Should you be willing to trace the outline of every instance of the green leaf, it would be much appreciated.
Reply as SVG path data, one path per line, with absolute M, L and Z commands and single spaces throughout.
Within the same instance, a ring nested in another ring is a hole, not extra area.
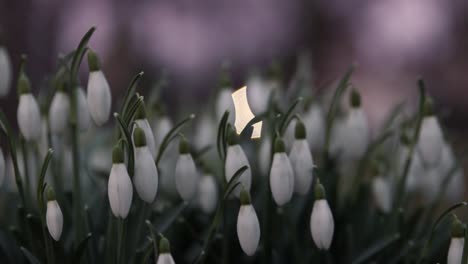
M 280 123 L 278 131 L 280 132 L 281 136 L 283 136 L 287 128 L 293 117 L 293 112 L 297 106 L 303 99 L 302 97 L 299 97 L 289 108 L 286 112 L 286 113 L 283 117 Z
M 218 127 L 217 140 L 217 148 L 220 159 L 224 161 L 225 156 L 226 152 L 225 144 L 226 138 L 226 127 L 228 120 L 229 115 L 229 111 L 225 111 L 221 119 Z
M 133 78 L 128 86 L 126 90 L 126 93 L 124 98 L 124 102 L 122 107 L 121 112 L 124 117 L 126 116 L 126 112 L 131 99 L 135 93 L 137 86 L 141 78 L 144 74 L 144 72 L 141 72 L 136 75 Z
M 177 134 L 182 127 L 187 123 L 195 118 L 195 114 L 191 114 L 191 115 L 183 120 L 177 124 L 176 124 L 174 128 L 168 132 L 162 141 L 157 156 L 156 161 L 155 161 L 157 166 L 158 166 L 164 152 L 169 145 L 169 144 L 177 135 Z
M 249 166 L 245 165 L 237 170 L 233 175 L 229 182 L 228 183 L 225 192 L 223 196 L 223 199 L 226 199 L 234 190 L 238 185 L 239 184 L 238 180 L 244 172 L 248 169 L 249 169 Z
M 148 228 L 150 232 L 151 237 L 153 244 L 154 255 L 157 256 L 158 252 L 158 249 L 156 237 L 153 226 L 149 220 L 146 220 L 145 222 L 148 227 Z
M 42 165 L 38 182 L 37 187 L 37 198 L 41 215 L 41 218 L 44 217 L 44 213 L 45 208 L 43 196 L 43 192 L 45 187 L 44 179 L 48 168 L 48 166 L 53 154 L 53 150 L 49 149 L 47 152 L 46 157 L 45 157 Z
M 462 262 L 460 263 L 467 263 L 468 259 L 468 243 L 464 243 L 463 250 L 462 258 Z M 468 231 L 465 225 L 464 237 L 464 241 L 468 241 Z
M 401 235 L 397 233 L 387 237 L 375 243 L 368 248 L 352 262 L 353 264 L 368 263 L 371 259 L 374 256 L 381 252 L 394 243 L 399 240 L 400 236 Z
M 93 25 L 87 32 L 83 37 L 80 42 L 77 48 L 73 54 L 73 57 L 71 65 L 70 76 L 70 89 L 73 90 L 73 83 L 75 82 L 78 70 L 83 58 L 86 51 L 86 47 L 90 39 L 96 28 Z
M 20 248 L 22 252 L 25 256 L 29 262 L 29 263 L 34 264 L 40 264 L 40 262 L 30 251 L 23 247 L 20 247 Z
M 134 152 L 131 135 L 123 121 L 118 113 L 114 113 L 114 116 L 118 122 L 118 123 L 123 134 L 124 134 L 128 144 L 127 143 L 128 155 L 128 172 L 130 177 L 133 177 L 134 171 Z
M 77 264 L 81 262 L 81 259 L 85 251 L 89 241 L 91 239 L 92 235 L 92 233 L 88 233 L 84 239 L 79 243 L 77 248 L 74 251 L 72 262 Z
M 407 102 L 403 101 L 398 104 L 392 109 L 384 120 L 383 124 L 380 130 L 381 131 L 386 131 L 391 128 L 392 124 L 401 113 L 404 110 L 405 104 Z

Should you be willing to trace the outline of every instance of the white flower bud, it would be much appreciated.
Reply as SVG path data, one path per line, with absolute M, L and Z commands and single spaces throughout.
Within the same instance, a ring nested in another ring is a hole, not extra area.
M 367 119 L 363 110 L 359 107 L 360 108 L 351 108 L 349 113 L 344 121 L 342 129 L 342 143 L 341 147 L 340 158 L 347 160 L 351 159 L 351 160 L 360 158 L 365 152 L 367 148 L 369 141 L 369 129 Z
M 227 88 L 221 88 L 221 89 L 218 94 L 216 102 L 216 115 L 219 121 L 221 119 L 223 115 L 226 110 L 229 111 L 229 115 L 228 119 L 229 123 L 234 124 L 235 118 L 235 112 L 234 103 L 232 97 L 232 92 Z
M 169 133 L 173 126 L 172 122 L 167 116 L 163 116 L 153 121 L 153 127 L 152 125 L 153 130 L 153 134 L 155 138 L 155 146 L 156 152 L 159 151 L 160 146 L 165 136 Z
M 52 133 L 56 134 L 60 134 L 64 132 L 67 127 L 69 121 L 70 113 L 70 101 L 68 96 L 65 92 L 61 91 L 57 91 L 54 95 L 49 109 L 49 115 L 50 129 Z
M 234 175 L 238 170 L 244 166 L 248 166 L 248 169 L 240 176 L 238 180 L 245 189 L 249 191 L 251 187 L 251 183 L 252 179 L 250 165 L 248 160 L 243 150 L 239 144 L 229 145 L 227 150 L 225 166 L 225 178 L 228 183 Z M 237 197 L 239 197 L 241 189 L 241 186 L 239 186 L 234 189 L 233 194 Z
M 292 147 L 295 137 L 295 135 L 296 119 L 292 119 L 289 123 L 284 134 L 283 141 L 284 139 L 285 147 L 286 147 L 285 151 L 288 153 L 289 153 Z
M 107 122 L 109 118 L 111 107 L 111 93 L 109 85 L 102 71 L 97 71 L 89 72 L 89 76 L 87 90 L 87 97 L 88 107 L 90 114 L 96 125 L 100 126 Z
M 186 201 L 190 201 L 194 196 L 198 187 L 199 176 L 194 162 L 192 157 L 189 152 L 188 147 L 188 143 L 183 138 L 180 142 L 180 154 L 177 161 L 175 169 L 175 182 L 178 192 L 182 198 Z
M 145 137 L 144 133 L 142 129 L 137 127 L 134 131 L 135 156 L 135 168 L 134 175 L 133 179 L 136 190 L 141 199 L 148 203 L 152 203 L 154 200 L 157 192 L 158 186 L 158 172 L 155 163 L 151 154 L 147 146 L 146 147 Z
M 0 97 L 2 97 L 6 96 L 9 92 L 11 83 L 12 73 L 12 68 L 9 56 L 7 51 L 5 47 L 1 46 L 0 47 Z
M 255 115 L 258 115 L 263 113 L 267 110 L 271 92 L 272 90 L 266 81 L 262 79 L 258 76 L 253 76 L 248 80 L 247 85 L 247 96 L 250 108 Z
M 170 252 L 170 246 L 169 242 L 166 238 L 162 238 L 160 241 L 159 246 L 159 255 L 156 264 L 175 264 L 175 262 Z
M 201 177 L 198 186 L 198 204 L 204 213 L 212 213 L 216 209 L 218 196 L 218 189 L 216 181 L 212 175 L 206 174 Z
M 197 124 L 197 128 L 195 132 L 194 141 L 194 143 L 198 149 L 201 149 L 208 146 L 213 145 L 215 144 L 216 136 L 216 132 L 217 130 L 216 125 L 210 117 L 210 116 L 206 114 L 201 117 L 201 118 Z
M 135 120 L 136 126 L 142 128 L 145 133 L 146 142 L 149 149 L 153 157 L 154 158 L 155 158 L 157 154 L 155 145 L 153 133 L 151 128 L 147 119 L 146 118 L 144 119 L 137 119 Z
M 117 217 L 125 219 L 128 215 L 132 200 L 133 193 L 133 189 L 131 181 L 127 171 L 125 164 L 123 163 L 124 155 L 120 147 L 115 147 L 113 151 L 113 163 L 110 174 L 108 184 L 108 196 L 110 204 L 113 214 Z
M 311 153 L 309 147 L 308 142 L 304 139 L 296 140 L 293 144 L 293 146 L 289 156 L 294 173 L 295 178 L 294 179 L 295 192 L 304 195 L 308 192 L 312 182 L 313 178 L 313 161 Z
M 420 182 L 418 186 L 420 191 L 421 191 L 424 198 L 422 199 L 423 203 L 428 205 L 429 204 L 433 202 L 437 197 L 438 192 L 439 192 L 442 180 L 441 176 L 438 171 L 437 168 L 427 168 L 420 176 Z
M 5 178 L 6 170 L 6 164 L 4 155 L 1 146 L 0 148 L 0 186 L 1 186 Z
M 324 114 L 322 108 L 317 104 L 313 104 L 304 114 L 302 118 L 306 127 L 307 133 L 307 140 L 309 143 L 311 149 L 315 151 L 320 150 L 323 148 L 325 133 L 325 123 Z
M 241 247 L 245 254 L 252 257 L 255 253 L 259 243 L 260 237 L 260 227 L 258 218 L 254 208 L 251 204 L 249 195 L 244 189 L 240 195 L 241 199 L 241 204 L 237 220 L 237 234 L 239 241 Z
M 261 173 L 262 176 L 268 176 L 269 171 L 271 163 L 271 153 L 272 149 L 271 145 L 272 145 L 270 136 L 268 135 L 264 135 L 266 136 L 262 136 L 260 148 L 258 152 L 259 154 L 258 160 Z
M 39 139 L 41 134 L 41 123 L 40 112 L 38 104 L 34 96 L 30 93 L 22 93 L 19 98 L 19 102 L 17 114 L 17 119 L 20 130 L 24 138 L 28 141 L 34 141 Z
M 464 238 L 462 237 L 453 237 L 451 240 L 448 252 L 447 260 L 447 264 L 457 264 L 461 263 L 462 259 L 464 243 Z
M 386 213 L 390 212 L 392 204 L 392 190 L 391 185 L 388 179 L 381 176 L 378 176 L 373 179 L 372 184 L 372 190 L 376 205 L 382 212 Z
M 310 227 L 312 235 L 314 242 L 319 249 L 327 250 L 330 246 L 332 241 L 334 229 L 334 222 L 332 214 L 329 206 L 327 200 L 323 199 L 315 200 L 312 212 L 310 222 Z
M 55 198 L 55 194 L 51 188 L 50 187 L 47 191 L 47 197 L 48 203 L 47 201 L 46 218 L 47 227 L 48 229 L 50 234 L 55 241 L 59 240 L 62 232 L 63 224 L 63 215 L 59 205 L 56 200 Z
M 86 94 L 83 88 L 79 87 L 75 90 L 77 102 L 77 109 L 78 117 L 77 115 L 78 121 L 78 127 L 82 132 L 86 131 L 89 127 L 90 123 L 90 114 L 88 108 L 87 100 L 86 98 Z
M 277 139 L 275 143 L 274 155 L 270 172 L 270 187 L 272 194 L 274 200 L 278 206 L 282 206 L 291 200 L 293 194 L 294 188 L 294 173 L 290 161 L 288 157 L 284 151 L 284 144 L 281 139 Z

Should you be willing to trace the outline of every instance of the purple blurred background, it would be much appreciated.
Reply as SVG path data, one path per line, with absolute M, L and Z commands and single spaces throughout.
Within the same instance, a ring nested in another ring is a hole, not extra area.
M 146 87 L 160 75 L 162 68 L 168 71 L 171 88 L 164 97 L 179 103 L 195 104 L 205 102 L 216 87 L 221 61 L 231 59 L 236 85 L 242 86 L 251 69 L 265 67 L 275 59 L 283 63 L 287 79 L 294 72 L 298 54 L 308 51 L 312 59 L 316 86 L 320 85 L 341 75 L 352 62 L 360 64 L 352 83 L 363 93 L 365 107 L 373 124 L 377 123 L 393 105 L 405 98 L 416 96 L 416 79 L 422 75 L 427 82 L 429 92 L 443 111 L 444 123 L 451 127 L 464 127 L 467 111 L 466 103 L 468 79 L 468 1 L 412 0 L 355 0 L 351 1 L 279 0 L 201 0 L 197 1 L 177 0 L 148 0 L 144 1 L 116 0 L 0 0 L 0 26 L 6 37 L 6 43 L 17 73 L 20 53 L 27 53 L 29 60 L 27 68 L 33 83 L 40 83 L 45 75 L 53 71 L 59 53 L 66 53 L 75 48 L 82 35 L 93 25 L 98 28 L 89 46 L 99 52 L 103 66 L 115 96 L 120 96 L 133 75 L 141 70 L 145 71 Z M 15 93 L 11 91 L 9 99 L 0 100 L 1 105 L 16 104 Z M 15 108 L 2 106 L 12 115 Z M 87 77 L 83 74 L 83 84 Z

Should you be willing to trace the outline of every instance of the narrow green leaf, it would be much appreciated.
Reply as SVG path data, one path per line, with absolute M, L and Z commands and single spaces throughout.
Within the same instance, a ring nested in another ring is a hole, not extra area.
M 73 259 L 72 263 L 76 263 L 77 264 L 81 262 L 81 259 L 85 251 L 89 241 L 91 239 L 92 235 L 92 233 L 88 233 L 84 239 L 79 243 L 77 248 L 74 250 Z
M 70 76 L 70 89 L 73 90 L 73 83 L 75 82 L 77 74 L 86 50 L 86 47 L 90 39 L 96 28 L 93 25 L 87 32 L 83 37 L 80 42 L 77 48 L 73 54 L 73 57 L 71 65 Z
M 221 119 L 218 127 L 217 138 L 217 146 L 218 154 L 221 160 L 224 160 L 225 156 L 225 132 L 228 119 L 229 115 L 229 111 L 225 111 Z
M 145 222 L 148 227 L 148 228 L 150 232 L 151 237 L 153 244 L 154 255 L 157 256 L 158 252 L 157 242 L 156 237 L 152 223 L 148 220 L 145 221 Z
M 44 208 L 45 210 L 43 195 L 44 185 L 45 187 L 44 179 L 51 159 L 53 154 L 53 150 L 49 149 L 47 152 L 46 157 L 45 157 L 42 165 L 40 174 L 37 186 L 37 201 L 39 205 L 40 212 L 42 218 L 44 215 Z
M 384 120 L 383 124 L 380 130 L 381 131 L 386 131 L 391 128 L 392 125 L 396 119 L 401 113 L 404 110 L 405 104 L 407 102 L 403 101 L 396 105 L 389 113 Z
M 282 136 L 283 136 L 287 128 L 293 117 L 293 112 L 297 106 L 303 99 L 302 97 L 299 97 L 289 108 L 286 113 L 283 117 L 280 123 L 279 129 L 278 129 L 281 135 Z
M 397 233 L 387 237 L 375 243 L 368 248 L 352 262 L 353 264 L 368 263 L 371 259 L 373 257 L 384 250 L 391 245 L 396 242 L 400 238 L 400 234 Z
M 462 262 L 460 263 L 467 263 L 468 261 L 468 243 L 464 243 L 462 257 Z M 464 237 L 464 241 L 468 241 L 468 229 L 467 231 L 466 226 L 465 224 Z
M 144 72 L 139 72 L 138 74 L 134 76 L 127 88 L 122 107 L 121 112 L 124 117 L 126 116 L 126 111 L 128 107 L 129 103 L 131 99 L 135 93 L 136 89 L 141 78 L 144 74 Z
M 131 134 L 122 120 L 119 114 L 114 112 L 114 116 L 118 122 L 118 123 L 123 134 L 124 134 L 128 144 L 127 143 L 128 155 L 128 172 L 130 177 L 133 177 L 134 171 L 134 151 L 133 147 Z
M 34 264 L 40 264 L 40 262 L 30 251 L 23 247 L 20 247 L 20 249 L 25 256 L 29 262 L 29 263 Z
M 229 182 L 228 183 L 224 194 L 223 199 L 226 199 L 233 191 L 237 186 L 238 180 L 241 176 L 249 167 L 250 166 L 245 165 L 237 170 L 233 175 Z

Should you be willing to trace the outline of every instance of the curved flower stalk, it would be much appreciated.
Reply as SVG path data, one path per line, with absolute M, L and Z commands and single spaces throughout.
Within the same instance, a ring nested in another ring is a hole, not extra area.
M 194 162 L 189 150 L 189 145 L 186 139 L 182 137 L 179 144 L 179 156 L 176 164 L 175 171 L 175 182 L 178 192 L 182 198 L 186 201 L 190 201 L 195 196 L 196 192 L 198 186 L 199 176 Z
M 66 130 L 70 116 L 70 101 L 68 96 L 65 90 L 65 84 L 60 84 L 58 89 L 54 95 L 49 109 L 49 115 L 50 129 L 53 134 L 62 134 Z
M 1 186 L 5 178 L 6 172 L 6 163 L 4 155 L 1 146 L 0 148 L 0 186 Z
M 312 104 L 305 112 L 302 117 L 302 119 L 306 127 L 307 135 L 307 140 L 310 146 L 313 151 L 319 151 L 323 149 L 325 134 L 325 120 L 323 110 L 319 104 Z
M 238 180 L 247 191 L 250 191 L 252 178 L 250 164 L 242 148 L 239 144 L 239 139 L 237 134 L 231 126 L 228 126 L 228 136 L 227 140 L 229 145 L 227 149 L 225 164 L 225 174 L 226 182 L 229 182 L 233 176 L 238 170 L 244 166 L 248 166 L 248 169 L 242 174 Z M 237 186 L 232 193 L 237 197 L 239 197 L 241 189 L 241 186 Z
M 116 145 L 113 150 L 112 156 L 112 160 L 113 164 L 111 170 L 108 183 L 108 196 L 110 205 L 114 216 L 124 219 L 126 218 L 129 212 L 131 205 L 133 193 L 133 189 L 131 181 L 126 167 L 124 163 L 124 154 L 120 146 Z
M 304 124 L 302 121 L 298 120 L 295 127 L 295 139 L 293 143 L 291 151 L 289 156 L 294 173 L 294 182 L 295 192 L 304 195 L 309 191 L 311 184 L 313 180 L 313 168 L 314 166 L 310 148 L 306 139 L 306 129 Z
M 464 238 L 465 228 L 461 221 L 454 215 L 454 218 L 452 224 L 452 237 L 451 239 L 447 257 L 447 264 L 457 264 L 462 263 L 462 259 L 464 244 L 465 243 Z
M 441 150 L 444 145 L 444 140 L 442 131 L 439 123 L 437 118 L 434 113 L 432 103 L 428 98 L 425 102 L 424 111 L 424 117 L 422 121 L 420 134 L 418 140 L 417 145 L 417 149 L 424 163 L 427 166 L 433 167 L 437 165 L 441 157 Z
M 254 208 L 251 203 L 249 193 L 243 189 L 240 194 L 240 202 L 241 204 L 237 220 L 237 234 L 239 241 L 241 247 L 245 254 L 252 257 L 255 253 L 259 243 L 260 237 L 260 226 L 258 218 Z
M 218 199 L 218 187 L 215 178 L 207 172 L 200 178 L 198 185 L 198 189 L 197 193 L 198 197 L 198 205 L 204 213 L 208 214 L 213 213 L 216 208 Z
M 94 51 L 90 50 L 89 49 L 88 54 L 89 76 L 87 90 L 87 100 L 89 112 L 96 125 L 100 126 L 107 122 L 109 118 L 111 107 L 111 93 L 109 85 L 103 73 L 100 68 L 100 64 L 97 55 Z
M 156 166 L 152 156 L 146 144 L 145 134 L 142 128 L 137 127 L 134 131 L 133 139 L 135 146 L 135 170 L 133 180 L 135 187 L 140 198 L 144 201 L 148 203 L 152 203 L 156 196 L 158 188 L 158 174 Z
M 372 183 L 372 190 L 376 205 L 378 209 L 385 213 L 389 213 L 392 207 L 392 201 L 393 199 L 392 194 L 393 192 L 391 184 L 388 178 L 378 175 L 373 178 Z
M 164 237 L 160 240 L 159 247 L 159 254 L 156 264 L 175 264 L 175 262 L 171 254 L 170 249 L 170 245 L 169 241 L 165 238 Z
M 85 131 L 89 128 L 90 124 L 90 119 L 91 119 L 89 111 L 87 102 L 86 93 L 83 88 L 80 86 L 75 89 L 77 103 L 78 121 L 78 127 L 81 132 Z
M 4 43 L 0 43 L 0 97 L 2 97 L 6 96 L 9 92 L 11 83 L 12 75 L 12 68 L 10 59 L 7 51 L 5 47 L 6 46 L 1 45 Z
M 333 216 L 325 196 L 325 190 L 319 180 L 317 178 L 317 182 L 315 184 L 315 200 L 310 220 L 310 227 L 313 240 L 315 244 L 319 249 L 324 250 L 328 250 L 331 244 L 333 238 L 334 228 L 334 223 Z
M 294 188 L 294 174 L 292 166 L 290 161 L 288 157 L 285 152 L 285 148 L 283 140 L 280 138 L 275 139 L 274 154 L 269 179 L 270 183 L 270 187 L 274 201 L 278 206 L 282 206 L 291 200 L 293 194 Z
M 145 134 L 145 137 L 148 148 L 150 151 L 154 159 L 156 157 L 156 153 L 155 140 L 153 133 L 153 132 L 147 119 L 146 112 L 144 105 L 141 105 L 138 109 L 135 116 L 135 121 L 136 127 L 138 127 L 142 128 Z
M 49 231 L 50 234 L 55 241 L 59 240 L 62 232 L 63 224 L 63 215 L 59 205 L 56 200 L 54 191 L 50 186 L 47 190 L 47 204 L 46 219 L 47 227 Z
M 17 88 L 19 97 L 19 101 L 17 113 L 17 117 L 18 125 L 23 136 L 27 141 L 35 141 L 39 139 L 41 132 L 40 128 L 41 122 L 39 106 L 34 96 L 30 91 L 30 84 L 29 79 L 26 75 L 22 69 L 18 81 L 18 86 Z

